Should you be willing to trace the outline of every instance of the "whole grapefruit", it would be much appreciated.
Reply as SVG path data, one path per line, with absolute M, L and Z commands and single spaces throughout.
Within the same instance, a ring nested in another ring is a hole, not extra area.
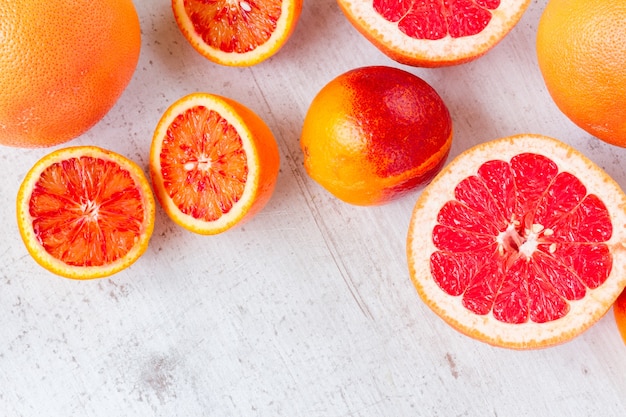
M 540 19 L 537 32 L 536 47 L 538 63 L 548 91 L 558 108 L 574 123 L 592 135 L 604 141 L 617 146 L 626 147 L 626 53 L 626 3 L 609 0 L 550 0 L 546 6 Z
M 0 2 L 0 111 L 0 144 L 18 147 L 46 147 L 68 141 L 82 134 L 103 118 L 114 105 L 130 81 L 138 62 L 141 40 L 139 19 L 131 0 L 19 0 Z

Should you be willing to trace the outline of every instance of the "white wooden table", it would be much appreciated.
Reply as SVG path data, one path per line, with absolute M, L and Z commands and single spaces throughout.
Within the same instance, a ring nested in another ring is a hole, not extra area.
M 626 188 L 626 151 L 591 138 L 562 115 L 548 96 L 535 61 L 535 29 L 546 0 L 534 0 L 518 26 L 493 50 L 476 62 L 442 69 L 423 69 L 400 66 L 383 55 L 355 31 L 332 0 L 306 0 L 296 32 L 285 47 L 270 60 L 251 68 L 220 67 L 204 59 L 189 46 L 176 27 L 168 0 L 134 0 L 142 23 L 142 55 L 132 82 L 112 111 L 92 130 L 66 145 L 95 144 L 122 153 L 146 167 L 152 132 L 166 106 L 187 93 L 205 91 L 225 95 L 242 102 L 261 115 L 276 134 L 283 162 L 274 197 L 260 214 L 244 226 L 213 237 L 196 236 L 177 227 L 159 210 L 154 234 L 147 253 L 129 269 L 110 278 L 84 282 L 57 278 L 36 265 L 24 249 L 15 222 L 14 199 L 24 174 L 49 149 L 27 150 L 0 148 L 0 192 L 4 197 L 0 215 L 5 221 L 0 231 L 0 416 L 219 416 L 307 417 L 520 416 L 620 416 L 626 414 L 626 347 L 617 333 L 612 311 L 586 333 L 566 344 L 544 350 L 517 352 L 492 347 L 468 338 L 449 328 L 421 302 L 408 277 L 405 254 L 405 240 L 411 212 L 419 191 L 384 207 L 352 207 L 335 199 L 305 175 L 298 137 L 308 104 L 323 85 L 344 71 L 364 65 L 397 65 L 427 80 L 449 105 L 456 133 L 451 157 L 481 141 L 524 132 L 541 133 L 569 142 L 607 170 L 622 186 Z

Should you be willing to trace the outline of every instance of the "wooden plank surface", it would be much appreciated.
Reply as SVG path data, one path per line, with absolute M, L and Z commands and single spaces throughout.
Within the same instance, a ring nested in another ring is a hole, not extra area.
M 388 65 L 403 68 L 427 80 L 448 104 L 454 121 L 455 137 L 451 156 L 482 141 L 523 132 L 541 133 L 564 140 L 588 155 L 626 188 L 626 150 L 602 143 L 576 127 L 558 111 L 547 94 L 537 67 L 534 46 L 536 26 L 546 0 L 534 0 L 519 24 L 497 47 L 477 61 L 457 67 L 427 70 L 402 66 L 385 57 L 356 32 L 340 12 L 334 0 L 306 0 L 296 32 L 285 47 L 270 60 L 251 68 L 225 68 L 206 61 L 189 46 L 176 27 L 168 0 L 135 0 L 142 27 L 142 52 L 134 78 L 116 106 L 98 125 L 69 145 L 96 144 L 126 155 L 146 168 L 151 136 L 159 117 L 175 99 L 197 90 L 226 95 L 249 106 L 267 122 L 279 141 L 282 165 L 275 194 L 266 208 L 248 224 L 214 237 L 197 236 L 176 227 L 160 209 L 149 251 L 129 269 L 110 278 L 85 282 L 62 279 L 45 272 L 27 255 L 15 224 L 14 199 L 26 170 L 51 149 L 23 150 L 4 148 L 0 152 L 1 217 L 7 220 L 0 232 L 0 416 L 260 416 L 264 417 L 473 416 L 620 416 L 626 409 L 626 349 L 616 330 L 612 312 L 576 340 L 550 349 L 522 352 L 494 348 L 461 335 L 447 326 L 421 302 L 409 279 L 405 255 L 405 241 L 410 215 L 419 191 L 387 206 L 368 208 L 350 206 L 333 198 L 305 175 L 298 135 L 309 103 L 322 86 L 344 71 L 363 65 Z

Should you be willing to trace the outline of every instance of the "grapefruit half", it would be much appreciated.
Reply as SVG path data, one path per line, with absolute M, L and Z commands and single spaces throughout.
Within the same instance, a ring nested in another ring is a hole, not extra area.
M 434 0 L 428 1 L 406 0 L 337 0 L 341 10 L 356 29 L 373 44 L 392 59 L 403 64 L 425 67 L 437 67 L 464 63 L 482 56 L 503 39 L 518 22 L 529 5 L 530 0 Z
M 525 134 L 488 142 L 467 150 L 452 161 L 425 189 L 415 205 L 408 233 L 407 252 L 410 275 L 419 294 L 426 304 L 450 325 L 465 334 L 493 345 L 518 349 L 546 347 L 570 340 L 587 329 L 609 310 L 626 284 L 626 196 L 617 183 L 585 156 L 567 144 L 541 135 Z

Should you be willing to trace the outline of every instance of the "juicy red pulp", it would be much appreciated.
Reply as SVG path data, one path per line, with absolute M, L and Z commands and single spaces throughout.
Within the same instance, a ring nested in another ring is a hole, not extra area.
M 203 106 L 195 106 L 179 114 L 170 125 L 163 140 L 160 158 L 161 170 L 164 186 L 169 196 L 182 213 L 204 221 L 215 221 L 231 210 L 243 194 L 248 176 L 247 155 L 244 150 L 242 140 L 235 127 L 231 124 L 216 111 Z
M 185 9 L 193 24 L 195 31 L 203 40 L 207 44 L 222 51 L 229 53 L 245 53 L 253 50 L 267 41 L 275 30 L 282 11 L 282 0 L 243 0 L 235 2 L 228 0 L 184 0 Z
M 69 265 L 76 266 L 101 266 L 113 262 L 127 254 L 134 246 L 144 227 L 144 213 L 143 198 L 137 185 L 128 171 L 123 169 L 116 163 L 93 157 L 83 156 L 60 161 L 46 168 L 35 185 L 29 203 L 29 211 L 32 218 L 32 225 L 38 240 L 48 253 Z
M 500 0 L 429 0 L 425 1 L 411 0 L 373 0 L 373 9 L 389 22 L 397 23 L 400 31 L 413 38 L 420 39 L 436 40 L 449 36 L 457 38 L 478 34 L 488 25 L 492 17 L 492 11 L 500 7 Z
M 509 163 L 496 160 L 484 163 L 475 175 L 464 179 L 455 187 L 455 199 L 445 203 L 438 215 L 432 238 L 437 250 L 431 256 L 431 272 L 438 285 L 449 295 L 462 297 L 463 306 L 480 316 L 491 312 L 497 320 L 509 323 L 542 322 L 556 320 L 569 312 L 569 301 L 583 298 L 588 288 L 598 288 L 607 278 L 612 268 L 612 256 L 606 244 L 612 234 L 611 218 L 604 204 L 597 196 L 589 193 L 577 177 L 567 172 L 559 172 L 555 163 L 545 156 L 526 153 L 513 157 Z

